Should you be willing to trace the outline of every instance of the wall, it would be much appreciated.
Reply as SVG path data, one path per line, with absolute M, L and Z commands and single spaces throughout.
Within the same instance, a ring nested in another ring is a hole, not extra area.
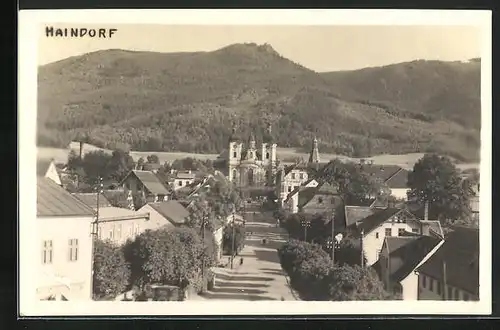
M 217 254 L 218 258 L 217 262 L 219 262 L 222 257 L 222 245 L 223 233 L 224 227 L 220 227 L 217 231 L 214 232 L 214 237 L 217 247 L 218 252 Z
M 443 292 L 438 290 L 443 288 L 443 284 L 441 282 L 438 286 L 439 280 L 426 275 L 427 274 L 420 273 L 418 277 L 419 277 L 418 285 L 419 289 L 418 300 L 443 300 Z M 467 292 L 466 291 L 450 285 L 446 285 L 445 289 L 444 296 L 446 300 L 478 300 L 478 297 L 474 294 Z M 454 295 L 458 295 L 457 297 Z
M 45 177 L 50 179 L 59 185 L 62 185 L 59 174 L 58 175 L 57 169 L 54 163 L 55 162 L 51 162 L 49 166 L 46 174 Z
M 341 197 L 336 195 L 328 194 L 316 194 L 302 209 L 303 213 L 312 214 L 321 213 L 327 211 L 335 212 L 338 207 L 343 205 Z
M 71 292 L 68 300 L 92 300 L 92 294 L 91 282 L 92 274 L 92 251 L 93 247 L 92 240 L 91 229 L 93 218 L 89 216 L 87 217 L 43 217 L 37 218 L 36 229 L 38 240 L 35 245 L 38 249 L 34 257 L 34 261 L 38 267 L 38 272 L 41 276 L 33 276 L 34 280 L 39 279 L 37 294 L 38 299 L 45 298 L 42 296 L 51 290 L 43 288 L 41 282 L 43 273 L 66 278 L 71 282 Z M 42 264 L 43 248 L 43 241 L 52 240 L 52 264 Z M 76 261 L 69 261 L 69 239 L 78 239 L 78 256 Z M 54 283 L 54 289 L 61 284 Z
M 419 293 L 419 277 L 416 273 L 412 271 L 405 279 L 401 281 L 402 291 L 402 300 L 418 300 L 419 296 L 418 291 Z
M 398 229 L 405 229 L 408 231 L 412 231 L 412 229 L 416 229 L 419 234 L 420 230 L 418 223 L 411 221 L 407 223 L 393 223 L 389 221 L 384 223 L 376 229 L 369 233 L 365 233 L 363 244 L 363 248 L 365 255 L 367 259 L 367 265 L 369 266 L 373 264 L 378 260 L 378 256 L 383 244 L 385 237 L 385 228 L 392 228 L 392 236 L 398 236 Z
M 147 221 L 145 217 L 137 219 L 117 220 L 113 220 L 99 219 L 99 229 L 98 234 L 100 239 L 104 240 L 108 239 L 116 244 L 120 245 L 125 243 L 129 238 L 134 239 L 138 235 L 147 229 L 156 229 L 162 226 L 157 223 L 155 223 L 148 219 Z
M 174 224 L 173 224 L 148 204 L 146 204 L 136 212 L 140 214 L 143 213 L 149 213 L 150 217 L 150 220 L 146 221 L 143 222 L 139 232 L 141 233 L 148 229 L 153 230 L 158 229 L 164 226 L 173 227 L 174 227 Z
M 173 189 L 176 190 L 177 190 L 193 183 L 194 181 L 194 179 L 177 179 L 177 177 L 174 181 L 173 185 Z M 180 182 L 181 184 L 181 185 L 179 184 Z

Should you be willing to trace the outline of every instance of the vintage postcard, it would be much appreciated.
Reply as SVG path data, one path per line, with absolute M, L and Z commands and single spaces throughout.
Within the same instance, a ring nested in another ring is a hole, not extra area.
M 314 10 L 65 10 L 19 12 L 19 165 L 20 209 L 19 222 L 20 316 L 80 315 L 146 315 L 427 314 L 487 314 L 491 312 L 491 12 L 484 11 Z

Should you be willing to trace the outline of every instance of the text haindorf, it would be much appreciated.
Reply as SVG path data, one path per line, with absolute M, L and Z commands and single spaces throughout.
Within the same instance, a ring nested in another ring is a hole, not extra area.
M 117 32 L 117 28 L 78 28 L 80 27 L 72 28 L 55 28 L 51 26 L 46 26 L 45 31 L 46 37 L 68 37 L 73 38 L 71 37 L 82 38 L 86 37 L 95 38 L 110 38 Z

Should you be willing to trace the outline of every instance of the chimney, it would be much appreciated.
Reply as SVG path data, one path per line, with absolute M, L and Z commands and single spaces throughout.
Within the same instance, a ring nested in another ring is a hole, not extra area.
M 426 220 L 427 221 L 429 217 L 429 203 L 430 202 L 426 201 L 424 207 L 424 220 Z

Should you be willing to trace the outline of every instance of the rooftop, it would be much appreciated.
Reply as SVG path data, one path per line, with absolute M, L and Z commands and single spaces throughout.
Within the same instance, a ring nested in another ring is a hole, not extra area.
M 460 227 L 456 226 L 454 230 L 446 235 L 444 243 L 436 253 L 417 269 L 418 271 L 439 280 L 442 280 L 443 274 L 443 265 L 446 269 L 446 279 L 447 283 L 455 287 L 460 288 L 473 294 L 479 295 L 479 230 L 475 228 Z
M 372 214 L 362 220 L 359 226 L 360 229 L 364 230 L 365 235 L 378 227 L 383 223 L 402 210 L 398 208 L 386 208 Z
M 346 227 L 348 227 L 356 224 L 357 222 L 362 220 L 374 214 L 375 213 L 380 211 L 380 210 L 366 206 L 352 206 L 348 205 L 350 206 L 345 206 L 345 215 Z
M 73 193 L 73 197 L 74 196 L 87 205 L 93 208 L 97 208 L 97 193 Z M 108 207 L 112 205 L 111 204 L 109 200 L 102 193 L 100 194 L 99 195 L 99 206 L 100 208 L 104 207 Z
M 94 210 L 54 182 L 49 179 L 43 178 L 37 178 L 37 216 L 79 216 L 94 217 Z
M 149 203 L 150 206 L 172 223 L 176 225 L 184 224 L 186 222 L 186 218 L 190 215 L 189 211 L 177 200 L 172 200 L 168 201 L 154 203 Z
M 408 171 L 404 169 L 400 168 L 398 171 L 391 176 L 385 181 L 389 188 L 394 189 L 404 189 L 408 188 L 407 180 L 408 178 Z
M 161 195 L 166 195 L 170 194 L 168 190 L 155 173 L 150 171 L 132 170 L 130 176 L 131 174 L 135 175 L 152 194 Z
M 129 209 L 109 206 L 108 207 L 104 207 L 99 209 L 99 219 L 102 220 L 119 220 L 117 219 L 125 220 L 129 218 L 134 218 L 143 217 L 145 218 L 150 216 L 146 213 L 140 213 Z
M 42 177 L 44 177 L 46 174 L 50 166 L 53 162 L 53 160 L 52 159 L 42 158 L 38 158 L 37 161 L 37 176 Z

